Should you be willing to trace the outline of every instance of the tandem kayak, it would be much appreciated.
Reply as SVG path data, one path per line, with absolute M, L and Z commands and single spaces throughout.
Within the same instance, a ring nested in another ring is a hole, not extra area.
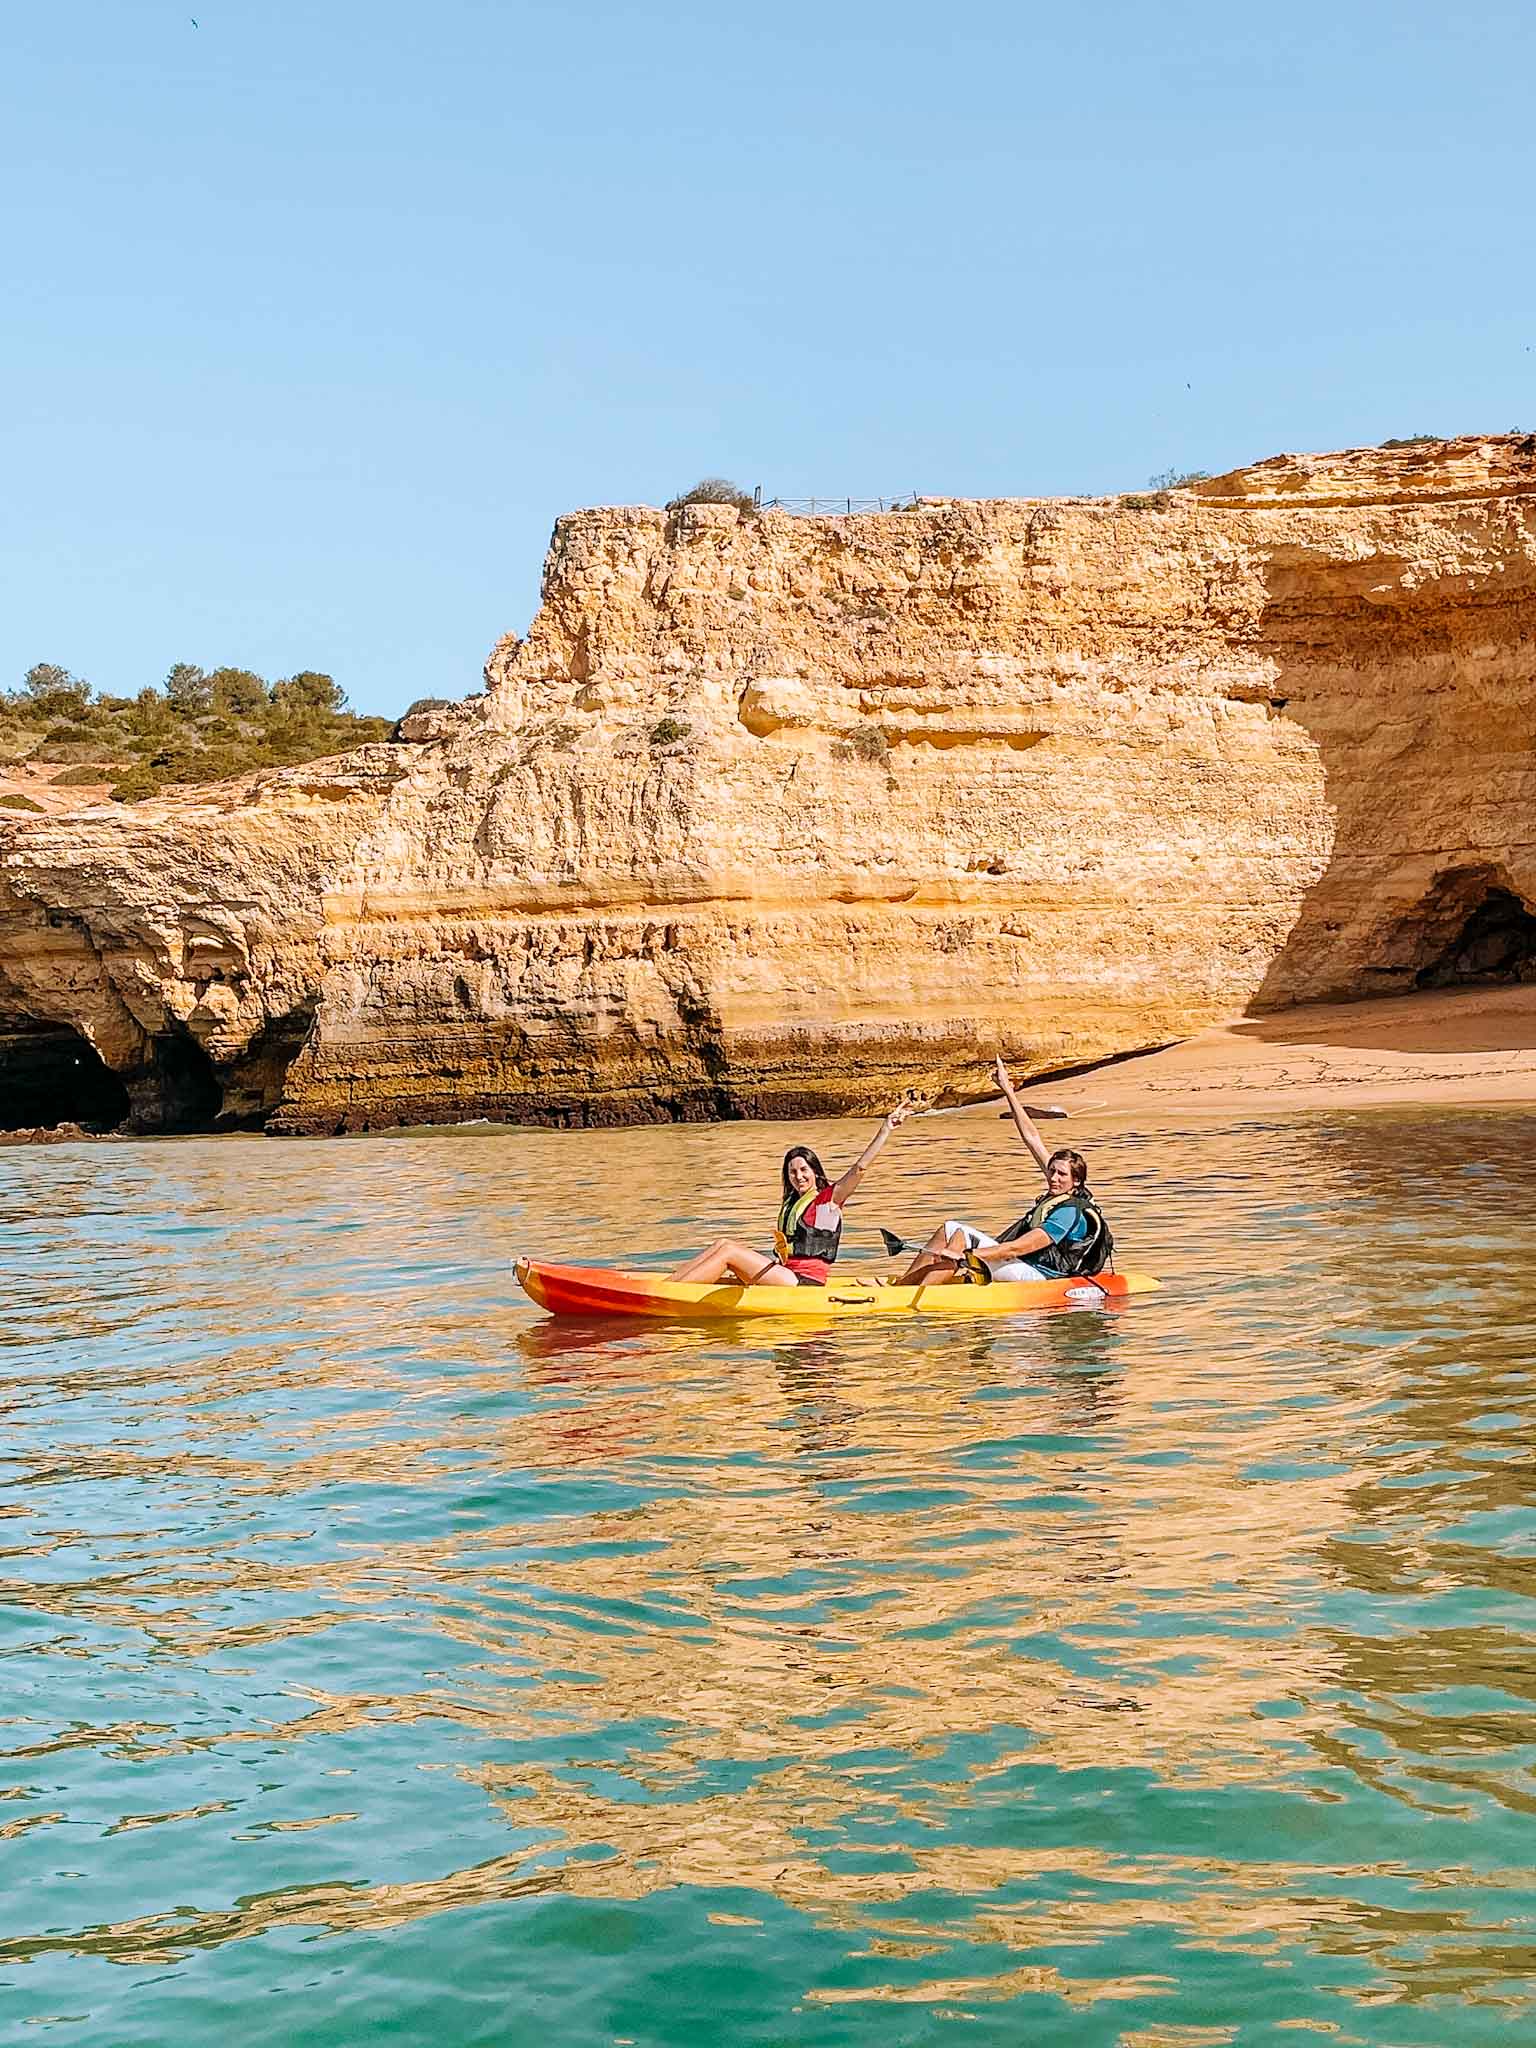
M 804 1318 L 852 1317 L 914 1312 L 990 1316 L 1046 1309 L 1091 1307 L 1158 1289 L 1159 1281 L 1136 1272 L 986 1285 L 944 1283 L 915 1286 L 881 1286 L 860 1278 L 834 1278 L 825 1286 L 749 1286 L 674 1282 L 654 1275 L 554 1264 L 521 1257 L 515 1264 L 516 1279 L 533 1301 L 557 1318 L 617 1315 L 687 1320 L 710 1320 L 749 1317 Z

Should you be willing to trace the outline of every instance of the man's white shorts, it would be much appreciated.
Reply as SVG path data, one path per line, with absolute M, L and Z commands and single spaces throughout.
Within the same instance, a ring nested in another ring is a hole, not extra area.
M 1016 1259 L 992 1265 L 993 1281 L 1006 1282 L 1041 1280 L 1051 1277 L 1025 1259 Z M 974 1250 L 994 1246 L 999 1242 L 995 1237 L 961 1221 L 949 1218 L 944 1225 L 945 1236 L 961 1235 L 968 1248 Z

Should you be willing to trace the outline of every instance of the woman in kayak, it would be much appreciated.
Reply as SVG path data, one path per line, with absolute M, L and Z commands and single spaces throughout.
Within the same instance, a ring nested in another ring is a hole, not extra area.
M 867 1170 L 892 1133 L 914 1113 L 915 1104 L 904 1103 L 887 1115 L 858 1159 L 831 1185 L 816 1152 L 801 1144 L 790 1147 L 781 1163 L 783 1198 L 774 1235 L 775 1251 L 771 1256 L 734 1240 L 721 1239 L 667 1276 L 673 1281 L 714 1284 L 730 1276 L 744 1285 L 825 1285 L 838 1252 L 843 1213 Z
M 1047 1193 L 1006 1230 L 1001 1240 L 958 1219 L 949 1219 L 937 1229 L 894 1285 L 907 1286 L 967 1277 L 958 1269 L 973 1257 L 990 1270 L 990 1279 L 1004 1283 L 1041 1280 L 1090 1269 L 1096 1251 L 1100 1266 L 1112 1245 L 1102 1215 L 1087 1188 L 1087 1163 L 1079 1152 L 1065 1148 L 1049 1153 L 1016 1090 L 1001 1056 L 993 1070 L 1021 1139 L 1045 1177 Z

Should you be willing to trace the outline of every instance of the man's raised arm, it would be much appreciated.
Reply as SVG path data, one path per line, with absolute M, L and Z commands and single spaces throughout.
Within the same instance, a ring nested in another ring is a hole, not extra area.
M 1049 1153 L 1033 1121 L 1017 1095 L 1003 1058 L 999 1056 L 995 1062 L 994 1075 L 1007 1103 L 1020 1137 L 1044 1174 Z

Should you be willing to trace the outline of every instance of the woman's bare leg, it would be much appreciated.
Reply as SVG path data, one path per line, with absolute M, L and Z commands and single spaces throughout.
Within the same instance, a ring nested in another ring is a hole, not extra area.
M 719 1240 L 713 1245 L 684 1264 L 667 1277 L 673 1281 L 715 1284 L 729 1275 L 745 1285 L 795 1283 L 794 1277 L 773 1259 L 736 1241 Z

